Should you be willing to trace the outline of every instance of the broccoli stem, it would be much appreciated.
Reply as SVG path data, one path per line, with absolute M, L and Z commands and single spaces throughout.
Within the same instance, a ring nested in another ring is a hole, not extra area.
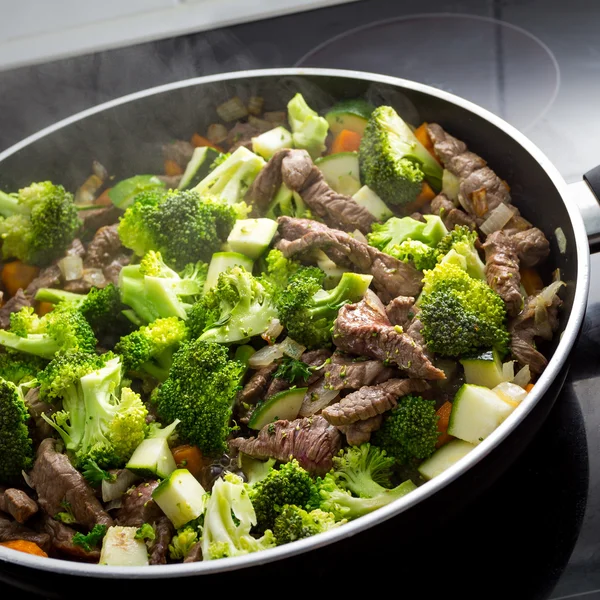
M 25 337 L 19 336 L 11 332 L 0 330 L 0 345 L 16 350 L 48 359 L 52 359 L 60 348 L 59 344 L 49 336 L 45 334 L 30 334 Z
M 53 288 L 40 288 L 37 292 L 35 298 L 38 301 L 47 302 L 56 304 L 62 301 L 71 302 L 81 302 L 86 299 L 87 295 L 75 293 Z
M 9 217 L 15 214 L 29 215 L 31 210 L 25 205 L 20 203 L 17 197 L 12 196 L 4 192 L 0 191 L 0 214 L 6 217 Z

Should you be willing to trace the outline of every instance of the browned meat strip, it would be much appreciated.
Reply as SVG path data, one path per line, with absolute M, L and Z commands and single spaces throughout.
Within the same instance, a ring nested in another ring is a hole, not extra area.
M 264 211 L 283 182 L 290 189 L 300 194 L 304 201 L 314 214 L 324 220 L 328 226 L 347 231 L 353 231 L 357 229 L 367 234 L 376 220 L 369 211 L 358 204 L 353 198 L 336 192 L 328 185 L 319 169 L 314 165 L 310 156 L 305 150 L 293 150 L 285 149 L 277 152 L 259 174 L 248 192 L 248 198 L 258 211 Z
M 436 154 L 442 162 L 445 168 L 460 178 L 459 193 L 459 202 L 469 214 L 479 219 L 483 219 L 487 214 L 501 203 L 510 204 L 511 200 L 509 189 L 505 182 L 496 175 L 486 164 L 485 160 L 472 152 L 468 151 L 466 144 L 445 132 L 440 125 L 432 123 L 428 125 L 428 132 L 433 143 Z
M 465 225 L 475 230 L 476 222 L 473 217 L 454 205 L 452 202 L 445 194 L 441 193 L 433 199 L 431 203 L 431 207 L 432 213 L 440 216 L 446 227 L 450 231 L 454 229 L 456 225 Z
M 20 310 L 24 307 L 28 307 L 33 305 L 33 301 L 30 297 L 26 296 L 22 289 L 18 289 L 16 294 L 7 301 L 0 309 L 0 329 L 8 329 L 10 326 L 10 316 L 12 313 Z
M 113 520 L 104 509 L 96 497 L 93 490 L 82 476 L 72 465 L 66 455 L 56 451 L 56 439 L 46 439 L 39 446 L 34 464 L 29 476 L 32 487 L 36 490 L 40 507 L 49 515 L 53 517 L 58 513 L 66 511 L 66 506 L 72 513 L 76 522 L 90 529 L 97 523 L 109 526 L 113 524 Z
M 276 394 L 289 389 L 291 387 L 291 383 L 285 379 L 278 377 L 274 377 L 269 386 L 265 395 L 265 398 L 268 398 Z
M 411 317 L 415 301 L 414 297 L 408 296 L 398 296 L 388 303 L 386 307 L 385 306 L 386 313 L 392 325 L 405 326 L 407 322 Z
M 109 264 L 113 259 L 116 256 L 124 250 L 118 234 L 118 224 L 113 224 L 99 228 L 90 242 L 88 246 L 87 253 L 84 264 L 87 267 L 103 268 Z
M 432 362 L 434 361 L 433 353 L 429 351 L 422 333 L 423 325 L 419 317 L 419 313 L 417 312 L 409 323 L 408 322 L 405 328 L 406 334 L 412 338 L 422 349 L 425 356 Z
M 267 458 L 271 457 L 283 462 L 287 462 L 294 458 L 309 472 L 323 475 L 332 468 L 332 458 L 340 450 L 342 441 L 340 432 L 319 415 L 311 417 L 297 419 L 293 421 L 279 420 L 262 428 L 257 437 L 247 438 L 236 438 L 230 441 L 231 447 L 256 458 Z
M 486 260 L 485 270 L 488 285 L 504 300 L 508 314 L 515 317 L 520 311 L 523 305 L 523 300 L 520 289 L 519 259 L 512 238 L 502 231 L 496 231 L 488 236 L 483 246 Z
M 96 232 L 99 228 L 116 223 L 123 212 L 123 211 L 112 205 L 94 209 L 79 211 L 79 216 L 83 223 L 82 230 L 87 233 Z
M 29 389 L 25 395 L 24 399 L 33 424 L 30 428 L 33 441 L 39 444 L 44 439 L 52 437 L 54 430 L 41 415 L 44 413 L 49 416 L 55 411 L 55 408 L 50 404 L 39 399 L 39 387 L 35 387 Z
M 229 152 L 233 152 L 238 148 L 242 146 L 252 150 L 252 138 L 259 135 L 264 131 L 249 123 L 245 123 L 237 122 L 229 132 L 224 144 L 229 147 Z
M 115 520 L 118 525 L 124 526 L 139 527 L 145 523 L 154 523 L 165 515 L 152 498 L 152 493 L 158 485 L 159 481 L 150 481 L 141 484 L 126 491 L 122 497 L 122 504 L 115 515 Z
M 10 488 L 6 489 L 0 488 L 0 510 L 11 515 L 14 519 L 20 523 L 24 523 L 38 511 L 38 504 L 22 490 L 15 488 Z
M 172 160 L 184 170 L 193 154 L 194 146 L 190 143 L 183 140 L 176 140 L 168 144 L 164 144 L 162 148 L 163 156 L 164 160 Z
M 357 421 L 349 425 L 339 426 L 338 428 L 346 437 L 347 443 L 352 446 L 357 446 L 369 441 L 372 433 L 380 428 L 383 421 L 383 415 L 377 415 L 363 421 Z
M 332 355 L 330 351 L 326 349 L 317 349 L 315 350 L 309 350 L 304 352 L 301 357 L 301 360 L 310 367 L 314 368 L 321 367 Z M 311 374 L 306 383 L 308 385 L 313 384 L 323 376 L 322 370 L 318 369 Z
M 427 357 L 422 348 L 408 333 L 400 332 L 391 324 L 379 299 L 373 294 L 368 292 L 360 302 L 343 306 L 340 310 L 334 324 L 333 341 L 337 348 L 345 352 L 360 356 L 367 356 L 382 361 L 393 363 L 412 377 L 426 379 L 444 379 L 444 372 L 435 367 Z
M 535 348 L 535 339 L 551 340 L 554 333 L 557 329 L 559 324 L 558 317 L 558 311 L 563 301 L 556 294 L 549 305 L 542 300 L 539 293 L 526 298 L 524 308 L 518 316 L 510 321 L 509 328 L 511 335 L 511 351 L 513 355 L 522 366 L 529 365 L 532 374 L 540 374 L 548 364 L 546 358 Z
M 253 374 L 238 395 L 237 399 L 238 403 L 253 404 L 264 398 L 272 378 L 272 375 L 278 366 L 275 362 L 270 365 L 262 368 Z
M 61 554 L 64 554 L 74 559 L 93 562 L 98 562 L 100 555 L 100 549 L 95 549 L 88 551 L 82 547 L 73 543 L 72 539 L 76 532 L 74 529 L 46 515 L 42 522 L 43 531 L 50 536 L 52 549 Z
M 114 285 L 118 285 L 119 275 L 122 268 L 130 263 L 131 256 L 127 254 L 119 254 L 111 263 L 104 267 L 103 272 L 106 279 L 107 283 L 113 283 Z
M 396 259 L 359 240 L 354 238 L 339 230 L 331 229 L 326 230 L 313 231 L 294 241 L 280 240 L 276 245 L 286 257 L 295 257 L 318 248 L 327 252 L 332 248 L 343 254 L 354 266 L 358 272 L 372 275 L 374 287 L 384 302 L 388 302 L 400 295 L 411 296 L 417 296 L 420 292 L 422 285 L 422 273 L 409 264 Z
M 155 538 L 149 546 L 149 565 L 166 564 L 169 544 L 175 532 L 175 528 L 169 519 L 163 515 L 156 520 L 153 525 L 155 532 Z
M 532 267 L 538 264 L 547 258 L 550 252 L 550 245 L 546 237 L 542 231 L 536 227 L 518 232 L 511 236 L 520 262 L 520 265 L 524 267 Z
M 397 370 L 393 367 L 387 366 L 382 362 L 377 360 L 368 360 L 347 356 L 337 351 L 332 357 L 331 362 L 325 366 L 323 370 L 327 388 L 336 390 L 349 389 L 358 389 L 364 386 L 372 385 L 383 382 L 398 374 Z
M 429 384 L 425 381 L 417 379 L 391 379 L 379 385 L 362 387 L 357 391 L 347 395 L 338 402 L 323 409 L 322 414 L 331 425 L 342 426 L 349 425 L 358 421 L 364 421 L 393 409 L 397 404 L 397 398 L 413 392 L 423 392 L 429 388 Z
M 193 545 L 183 561 L 185 563 L 198 562 L 202 560 L 202 551 L 201 542 L 198 542 Z
M 47 553 L 50 551 L 51 544 L 49 535 L 45 533 L 38 533 L 21 524 L 11 520 L 0 517 L 0 542 L 5 542 L 23 539 L 24 540 L 34 542 Z

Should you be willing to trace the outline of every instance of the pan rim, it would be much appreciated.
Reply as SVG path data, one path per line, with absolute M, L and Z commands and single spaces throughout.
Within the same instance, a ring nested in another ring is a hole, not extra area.
M 300 76 L 353 79 L 385 84 L 424 93 L 465 109 L 484 119 L 508 135 L 527 152 L 543 168 L 562 198 L 573 229 L 577 260 L 577 273 L 571 314 L 555 351 L 534 389 L 513 413 L 487 438 L 466 456 L 440 475 L 387 506 L 340 527 L 307 539 L 244 556 L 192 563 L 135 567 L 112 567 L 52 558 L 38 557 L 0 547 L 0 562 L 57 573 L 99 578 L 158 579 L 212 574 L 252 567 L 286 558 L 348 538 L 407 510 L 448 485 L 479 462 L 511 434 L 537 404 L 557 377 L 575 343 L 584 318 L 590 278 L 590 255 L 583 219 L 576 205 L 570 198 L 567 185 L 555 166 L 535 144 L 513 126 L 482 107 L 453 94 L 410 80 L 373 73 L 349 70 L 317 68 L 272 68 L 223 73 L 187 79 L 135 92 L 92 107 L 57 122 L 26 138 L 0 153 L 0 166 L 5 159 L 38 140 L 87 117 L 123 104 L 177 89 L 230 80 L 265 77 Z

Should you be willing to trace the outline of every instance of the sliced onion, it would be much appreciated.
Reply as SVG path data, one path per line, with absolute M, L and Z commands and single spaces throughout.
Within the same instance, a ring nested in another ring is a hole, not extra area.
M 509 382 L 513 381 L 515 375 L 514 370 L 514 365 L 515 361 L 508 361 L 503 364 L 502 368 L 503 372 L 503 376 L 504 380 Z
M 493 388 L 493 391 L 506 402 L 516 407 L 524 400 L 528 393 L 523 388 L 516 384 L 508 382 L 502 382 Z
M 79 256 L 66 256 L 57 262 L 64 280 L 69 281 L 80 279 L 83 274 L 83 259 Z
M 366 244 L 368 244 L 368 240 L 365 236 L 360 230 L 356 229 L 352 234 L 352 237 Z
M 513 383 L 523 388 L 524 388 L 530 383 L 531 379 L 531 374 L 529 365 L 525 365 L 522 369 L 521 368 L 515 376 L 512 382 Z
M 298 343 L 288 336 L 282 341 L 280 345 L 283 353 L 284 354 L 294 359 L 299 360 L 302 355 L 306 349 L 306 347 Z
M 284 328 L 277 317 L 271 320 L 271 321 L 267 329 L 261 336 L 262 338 L 270 344 L 273 344 L 282 332 Z
M 100 288 L 106 286 L 106 279 L 102 270 L 98 268 L 88 268 L 83 271 L 81 278 L 87 283 L 94 287 Z
M 108 502 L 105 506 L 105 511 L 109 511 L 121 508 L 122 504 L 122 498 L 120 497 Z
M 23 469 L 22 471 L 22 475 L 25 482 L 30 488 L 34 489 L 34 487 L 32 484 L 31 478 L 29 476 Z
M 459 177 L 455 175 L 446 169 L 444 169 L 442 176 L 442 192 L 451 200 L 456 203 L 458 200 L 459 195 L 460 181 Z
M 326 378 L 322 378 L 317 382 L 309 387 L 304 397 L 304 399 L 299 412 L 299 416 L 304 417 L 313 415 L 320 411 L 330 404 L 339 397 L 339 390 L 326 389 Z
M 92 170 L 93 174 L 97 176 L 103 183 L 108 177 L 108 172 L 106 168 L 97 160 L 93 160 L 92 165 Z
M 254 369 L 257 369 L 268 366 L 283 356 L 283 351 L 280 344 L 275 344 L 273 345 L 265 346 L 251 356 L 248 362 L 249 366 Z
M 567 239 L 561 227 L 558 227 L 555 231 L 555 235 L 560 253 L 565 254 L 567 246 Z
M 510 207 L 504 203 L 500 203 L 497 207 L 492 210 L 487 218 L 483 223 L 480 228 L 485 235 L 489 235 L 494 232 L 500 230 L 508 223 L 515 213 L 514 208 Z
M 122 494 L 131 486 L 131 484 L 140 479 L 140 477 L 127 469 L 121 469 L 117 474 L 115 480 L 111 482 L 103 479 L 101 486 L 103 502 L 109 502 L 121 498 Z

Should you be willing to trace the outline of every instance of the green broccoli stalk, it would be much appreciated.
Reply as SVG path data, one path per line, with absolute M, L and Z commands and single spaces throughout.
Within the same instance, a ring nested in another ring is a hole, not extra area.
M 72 241 L 81 224 L 72 195 L 61 186 L 47 181 L 32 184 L 20 190 L 17 195 L 0 192 L 0 214 L 6 218 L 0 220 L 0 236 L 2 240 L 2 252 L 4 258 L 17 258 L 27 264 L 44 266 L 61 257 L 67 247 Z
M 159 318 L 177 317 L 184 320 L 187 318 L 187 313 L 193 304 L 185 302 L 184 298 L 192 300 L 201 294 L 203 281 L 202 276 L 196 278 L 197 272 L 189 278 L 183 278 L 165 264 L 159 252 L 149 251 L 138 265 L 126 265 L 121 271 L 119 277 L 119 287 L 121 295 L 121 301 L 132 308 L 136 315 L 145 323 L 150 323 Z
M 345 523 L 345 518 L 336 522 L 336 516 L 332 513 L 326 512 L 320 509 L 314 509 L 309 512 L 295 505 L 285 505 L 275 519 L 273 530 L 277 545 L 281 545 L 312 536 L 329 530 L 339 526 Z
M 257 538 L 250 534 L 252 528 L 256 523 L 256 514 L 242 478 L 234 474 L 227 472 L 222 479 L 217 479 L 214 484 L 208 500 L 204 517 L 204 525 L 202 531 L 201 540 L 203 559 L 208 560 L 238 556 L 266 549 L 275 546 L 275 539 L 271 530 L 266 531 L 261 538 Z
M 302 467 L 295 458 L 277 468 L 272 467 L 266 476 L 249 487 L 249 495 L 256 514 L 256 531 L 263 532 L 274 527 L 276 517 L 279 515 L 284 505 L 292 504 L 302 508 L 310 510 L 319 506 L 320 500 L 318 487 L 308 472 Z
M 381 447 L 389 457 L 392 457 L 402 464 L 407 463 L 415 459 L 422 460 L 427 458 L 434 452 L 439 435 L 438 424 L 439 417 L 436 413 L 434 400 L 426 400 L 420 396 L 408 395 L 400 399 L 397 406 L 388 413 L 381 428 L 372 436 L 373 443 Z
M 185 323 L 176 317 L 155 320 L 149 325 L 145 326 L 121 338 L 115 347 L 114 352 L 122 356 L 125 371 L 145 372 L 161 382 L 167 378 L 172 362 L 173 354 L 187 338 L 188 332 Z
M 198 192 L 190 190 L 184 191 L 179 190 L 167 193 L 164 199 L 137 201 L 128 208 L 120 220 L 118 231 L 122 244 L 140 257 L 152 250 L 161 253 L 167 263 L 177 269 L 183 269 L 186 265 L 200 261 L 207 262 L 214 252 L 218 251 L 226 240 L 237 218 L 241 218 L 240 209 L 212 197 L 202 197 Z
M 374 110 L 369 119 L 359 149 L 359 162 L 361 182 L 377 193 L 385 203 L 392 205 L 403 205 L 414 201 L 422 190 L 422 184 L 425 179 L 435 191 L 441 190 L 442 167 L 416 137 L 410 128 L 390 106 L 380 106 Z
M 495 348 L 502 354 L 506 353 L 510 338 L 506 325 L 506 309 L 503 301 L 484 281 L 473 278 L 460 266 L 449 260 L 438 264 L 434 269 L 425 272 L 423 290 L 418 300 L 420 308 L 420 319 L 423 324 L 422 333 L 429 349 L 439 355 L 457 358 L 476 354 L 479 350 Z
M 260 157 L 241 145 L 229 156 L 221 162 L 202 180 L 192 190 L 202 197 L 212 195 L 228 205 L 232 205 L 242 202 L 248 189 L 266 162 Z
M 406 263 L 412 263 L 417 270 L 426 270 L 434 268 L 438 261 L 439 253 L 437 249 L 431 247 L 420 241 L 408 239 L 404 241 L 400 244 L 393 246 L 388 253 L 395 258 Z
M 241 266 L 234 266 L 220 274 L 216 285 L 207 292 L 190 310 L 188 320 L 191 336 L 207 342 L 228 343 L 237 342 L 260 334 L 266 331 L 272 322 L 277 316 L 277 312 L 269 283 L 261 277 L 255 277 Z
M 121 388 L 121 359 L 109 353 L 100 356 L 78 352 L 72 352 L 58 355 L 39 376 L 40 386 L 40 398 L 52 401 L 62 397 L 62 410 L 54 413 L 49 417 L 43 413 L 43 418 L 57 431 L 78 465 L 88 468 L 91 460 L 101 468 L 122 467 L 146 435 L 147 428 L 145 420 L 148 412 L 139 395 L 125 387 Z
M 372 227 L 372 232 L 366 236 L 369 244 L 387 254 L 392 254 L 399 245 L 408 240 L 420 241 L 434 249 L 448 232 L 440 217 L 435 215 L 424 215 L 425 222 L 419 221 L 410 217 L 392 217 L 382 224 L 375 223 Z
M 73 350 L 79 350 L 91 352 L 95 351 L 96 345 L 96 339 L 94 333 L 86 319 L 75 307 L 67 305 L 60 305 L 40 318 L 31 307 L 25 307 L 10 316 L 11 325 L 9 331 L 0 330 L 0 344 L 8 348 L 50 360 L 60 351 Z
M 27 470 L 32 466 L 33 448 L 27 425 L 29 414 L 26 407 L 21 389 L 13 383 L 0 377 L 0 483 L 9 483 L 18 478 L 23 470 Z
M 2 378 L 17 385 L 36 379 L 38 373 L 45 368 L 47 361 L 34 355 L 8 350 L 0 354 L 0 371 Z
M 441 262 L 453 262 L 459 266 L 464 270 L 472 277 L 486 281 L 485 265 L 481 259 L 475 245 L 478 238 L 477 232 L 472 230 L 467 226 L 460 226 L 458 225 L 442 239 L 438 245 L 437 250 L 441 258 Z
M 178 433 L 183 440 L 198 446 L 202 453 L 207 456 L 215 456 L 227 450 L 226 440 L 231 430 L 230 421 L 235 397 L 240 386 L 245 367 L 242 363 L 229 358 L 228 349 L 220 344 L 195 340 L 182 344 L 173 357 L 173 363 L 167 379 L 160 387 L 156 395 L 156 406 L 160 419 L 164 422 L 171 422 L 179 418 Z
M 287 107 L 288 115 L 288 119 L 292 132 L 293 147 L 307 150 L 311 157 L 314 159 L 320 156 L 326 149 L 325 141 L 330 126 L 324 117 L 320 117 L 317 112 L 310 108 L 301 93 L 297 93 L 288 103 Z
M 339 310 L 344 304 L 360 300 L 368 289 L 373 276 L 345 272 L 336 287 L 327 291 L 322 288 L 323 272 L 316 268 L 305 267 L 297 271 L 291 278 L 287 287 L 276 296 L 277 309 L 281 323 L 287 330 L 290 337 L 309 348 L 319 348 L 331 345 L 331 331 Z
M 90 552 L 99 546 L 105 535 L 107 530 L 107 526 L 102 524 L 96 524 L 88 534 L 83 534 L 79 532 L 75 533 L 72 537 L 72 543 L 83 548 L 86 552 Z

